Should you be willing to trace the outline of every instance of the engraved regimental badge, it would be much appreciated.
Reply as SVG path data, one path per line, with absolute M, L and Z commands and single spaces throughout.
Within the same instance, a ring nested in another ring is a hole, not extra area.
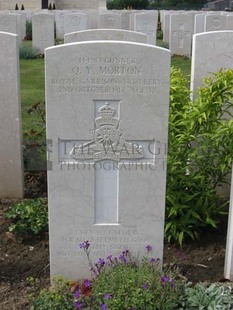
M 74 146 L 70 154 L 72 158 L 78 160 L 82 160 L 91 159 L 95 161 L 106 160 L 110 160 L 119 161 L 123 159 L 140 159 L 144 157 L 143 147 L 136 143 L 124 141 L 122 131 L 119 127 L 120 120 L 114 116 L 116 110 L 108 104 L 110 103 L 107 103 L 98 110 L 100 116 L 95 119 L 95 128 L 92 141 L 88 142 L 78 145 Z

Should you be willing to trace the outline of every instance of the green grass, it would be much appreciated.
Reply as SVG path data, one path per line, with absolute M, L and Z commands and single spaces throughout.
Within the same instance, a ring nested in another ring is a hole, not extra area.
M 23 127 L 23 131 L 30 129 L 32 120 L 30 116 L 28 115 L 27 110 L 29 108 L 34 104 L 39 101 L 44 102 L 45 100 L 45 84 L 44 63 L 44 59 L 34 59 L 30 60 L 20 60 L 20 67 L 21 97 L 22 113 Z

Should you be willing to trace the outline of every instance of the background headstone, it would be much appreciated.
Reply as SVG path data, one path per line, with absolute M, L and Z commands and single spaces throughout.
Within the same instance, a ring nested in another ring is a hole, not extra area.
M 94 41 L 69 44 L 46 50 L 46 88 L 47 120 L 47 138 L 52 140 L 53 148 L 50 157 L 52 168 L 48 173 L 48 190 L 50 217 L 50 263 L 52 276 L 61 274 L 65 278 L 74 279 L 89 276 L 89 268 L 85 255 L 78 245 L 85 240 L 89 240 L 91 244 L 91 256 L 94 262 L 111 254 L 115 255 L 126 248 L 137 254 L 144 255 L 146 245 L 150 244 L 153 248 L 153 256 L 162 259 L 163 250 L 166 173 L 166 151 L 168 120 L 170 60 L 170 51 L 149 45 L 128 42 L 112 41 Z
M 0 197 L 19 198 L 23 198 L 23 170 L 22 155 L 21 110 L 20 98 L 19 61 L 18 40 L 17 35 L 8 33 L 0 32 L 0 66 L 1 70 L 0 79 L 1 94 L 0 99 L 0 111 L 1 109 L 0 118 Z
M 100 12 L 99 15 L 99 28 L 106 29 L 121 29 L 121 14 L 114 12 Z
M 227 18 L 225 15 L 217 14 L 210 14 L 205 16 L 205 25 L 204 30 L 205 32 L 216 31 L 226 30 L 226 22 Z
M 33 47 L 37 48 L 41 53 L 44 53 L 44 50 L 48 47 L 50 47 L 54 45 L 54 15 L 49 13 L 37 13 L 39 14 L 34 14 L 32 17 L 32 43 Z
M 148 39 L 147 43 L 149 44 L 156 45 L 156 36 L 157 30 L 158 14 L 146 13 L 140 13 L 134 15 L 134 30 L 137 32 L 145 33 L 148 37 Z
M 208 76 L 212 73 L 219 72 L 220 68 L 224 68 L 233 69 L 233 31 L 215 31 L 217 32 L 212 32 L 197 34 L 193 35 L 192 61 L 191 68 L 191 91 L 194 92 L 201 86 L 201 82 L 203 78 Z
M 170 51 L 171 49 L 172 54 L 180 55 L 190 57 L 191 53 L 191 47 L 193 31 L 194 27 L 193 22 L 193 17 L 189 15 L 185 14 L 173 14 L 170 18 L 170 28 L 169 47 Z
M 147 35 L 144 34 L 131 31 L 122 30 L 114 29 L 92 29 L 94 30 L 89 30 L 76 32 L 64 35 L 64 43 L 68 43 L 84 41 L 101 40 L 108 40 L 127 41 L 145 43 L 147 43 Z
M 87 15 L 83 13 L 67 13 L 65 16 L 65 34 L 78 31 L 85 30 L 87 29 Z

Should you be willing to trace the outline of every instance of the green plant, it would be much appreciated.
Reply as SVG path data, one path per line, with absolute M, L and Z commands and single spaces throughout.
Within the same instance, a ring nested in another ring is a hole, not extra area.
M 20 46 L 19 53 L 19 58 L 22 59 L 34 59 L 38 58 L 38 56 L 40 53 L 38 49 L 34 47 L 28 47 Z
M 163 38 L 163 31 L 158 29 L 157 32 L 157 39 L 158 39 L 162 40 Z
M 213 284 L 208 287 L 206 285 L 199 283 L 193 288 L 187 288 L 186 293 L 186 307 L 183 309 L 196 310 L 225 310 L 233 308 L 233 302 L 232 287 L 225 287 Z
M 32 40 L 32 22 L 28 20 L 26 22 L 26 35 L 25 40 Z
M 31 299 L 32 305 L 31 310 L 73 310 L 74 306 L 73 295 L 70 288 L 71 288 L 71 284 L 69 281 L 65 281 L 60 277 L 56 278 L 58 279 L 53 279 L 53 285 L 51 289 L 49 290 L 45 290 L 45 289 L 41 291 L 38 297 L 33 297 L 32 295 Z
M 32 200 L 25 200 L 19 203 L 12 204 L 6 212 L 5 214 L 7 218 L 9 218 L 12 222 L 9 227 L 9 231 L 13 232 L 17 234 L 30 236 L 31 234 L 38 235 L 48 230 L 48 213 L 47 200 L 42 198 Z
M 227 176 L 231 170 L 233 143 L 233 123 L 232 119 L 233 99 L 233 70 L 222 71 L 205 80 L 204 86 L 200 89 L 196 100 L 192 102 L 189 98 L 190 94 L 186 81 L 181 73 L 181 71 L 173 68 L 171 74 L 170 110 L 169 133 L 169 143 L 167 185 L 166 210 L 166 223 L 165 232 L 168 241 L 174 240 L 182 244 L 183 240 L 188 237 L 193 239 L 197 238 L 201 231 L 206 227 L 210 226 L 217 229 L 221 219 L 226 214 L 227 208 L 226 209 L 227 202 L 222 199 L 217 193 L 217 186 L 227 181 Z
M 147 254 L 141 260 L 132 256 L 129 250 L 125 250 L 117 257 L 110 255 L 105 259 L 101 258 L 93 265 L 89 257 L 90 251 L 89 249 L 90 243 L 86 241 L 79 245 L 86 252 L 89 263 L 94 276 L 92 280 L 85 279 L 82 284 L 77 285 L 74 296 L 76 308 L 80 308 L 98 310 L 96 309 L 111 310 L 163 310 L 175 309 L 177 305 L 177 298 L 184 293 L 184 283 L 171 270 L 161 271 L 160 261 L 150 256 L 152 248 L 149 244 L 146 247 Z
M 34 104 L 29 108 L 27 110 L 28 115 L 30 115 L 33 120 L 33 129 L 25 130 L 23 135 L 24 147 L 24 163 L 25 167 L 29 170 L 42 170 L 46 169 L 46 144 L 45 131 L 46 127 L 45 114 L 45 103 L 39 101 Z

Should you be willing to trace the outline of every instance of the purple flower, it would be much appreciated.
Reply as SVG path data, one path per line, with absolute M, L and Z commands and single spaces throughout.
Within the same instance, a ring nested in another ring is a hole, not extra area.
M 103 258 L 99 258 L 98 262 L 97 263 L 102 266 L 106 263 L 105 262 Z
M 78 301 L 76 301 L 74 305 L 76 309 L 81 309 L 82 307 L 82 303 Z
M 111 298 L 111 296 L 108 292 L 106 295 L 105 293 L 104 299 L 107 300 Z
M 156 259 L 152 257 L 151 259 L 150 257 L 150 262 L 153 263 L 155 263 L 157 260 Z
M 175 284 L 175 280 L 166 276 L 162 276 L 160 280 L 161 280 L 161 284 L 164 288 L 165 284 L 165 283 L 169 283 L 172 288 L 173 288 Z
M 79 245 L 81 249 L 86 249 L 87 250 L 88 249 L 90 245 L 89 241 L 84 241 L 83 243 L 79 243 L 81 244 Z
M 125 256 L 127 256 L 129 254 L 129 250 L 125 250 L 121 253 Z
M 101 304 L 100 307 L 101 310 L 108 310 L 107 306 L 105 304 Z
M 147 290 L 148 288 L 148 287 L 147 283 L 144 283 L 143 286 L 143 290 Z
M 77 299 L 80 297 L 81 293 L 80 289 L 77 289 L 74 294 L 74 298 Z
M 123 253 L 119 255 L 119 260 L 120 260 L 125 263 L 127 263 L 127 260 L 123 254 Z
M 170 278 L 165 275 L 163 275 L 160 279 L 161 282 L 163 283 L 170 282 Z
M 146 246 L 147 252 L 151 252 L 152 250 L 152 246 L 150 245 L 148 245 Z
M 108 255 L 110 256 L 107 256 L 107 259 L 111 261 L 112 259 L 112 255 Z
M 83 283 L 85 288 L 90 288 L 91 284 L 91 282 L 87 279 L 85 279 Z

